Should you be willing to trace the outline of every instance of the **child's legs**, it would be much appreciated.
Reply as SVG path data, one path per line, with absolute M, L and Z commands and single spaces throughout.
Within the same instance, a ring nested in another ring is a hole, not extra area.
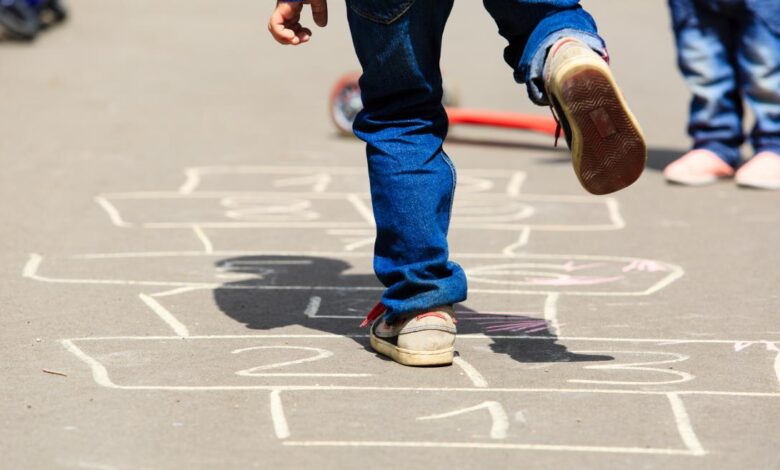
M 500 33 L 509 43 L 504 52 L 505 61 L 513 68 L 516 81 L 527 85 L 529 95 L 532 101 L 541 105 L 549 105 L 544 89 L 543 70 L 548 51 L 555 42 L 564 37 L 574 37 L 587 44 L 603 56 L 607 57 L 605 42 L 598 36 L 596 25 L 593 19 L 579 4 L 579 0 L 484 0 L 485 7 L 497 23 Z
M 762 17 L 765 12 L 759 11 L 754 14 L 748 12 L 742 25 L 737 57 L 746 101 L 755 115 L 756 121 L 750 136 L 755 152 L 770 151 L 780 154 L 780 34 L 770 29 L 769 24 L 780 26 L 780 10 L 772 17 Z
M 464 300 L 466 296 L 466 278 L 460 266 L 448 260 L 447 234 L 455 185 L 455 170 L 442 148 L 448 125 L 447 116 L 441 103 L 442 88 L 439 64 L 442 33 L 454 0 L 348 0 L 348 17 L 354 45 L 363 70 L 360 82 L 364 107 L 354 123 L 355 134 L 366 142 L 373 208 L 377 227 L 374 266 L 377 276 L 387 288 L 382 298 L 391 315 L 418 311 Z
M 739 81 L 735 66 L 736 48 L 736 24 L 725 15 L 712 12 L 695 0 L 670 0 L 677 45 L 678 65 L 692 93 L 688 131 L 694 142 L 694 148 L 711 150 L 734 167 L 739 161 L 739 147 L 744 141 L 742 126 L 743 109 L 739 89 Z

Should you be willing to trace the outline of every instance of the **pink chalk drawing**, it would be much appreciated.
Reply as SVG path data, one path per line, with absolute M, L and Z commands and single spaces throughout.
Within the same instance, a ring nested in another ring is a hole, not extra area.
M 624 267 L 623 267 L 622 271 L 626 273 L 634 271 L 645 272 L 665 272 L 669 271 L 668 267 L 662 264 L 655 261 L 649 260 L 634 260 L 634 261 Z
M 530 333 L 549 332 L 548 322 L 543 319 L 535 318 L 528 316 L 523 312 L 522 316 L 515 314 L 511 315 L 489 314 L 484 314 L 474 313 L 472 314 L 459 314 L 458 319 L 464 321 L 472 321 L 483 327 L 484 331 L 488 333 L 507 332 L 520 332 L 528 334 Z M 532 313 L 528 313 L 527 315 L 535 315 Z
M 526 280 L 530 285 L 539 286 L 583 286 L 607 284 L 619 281 L 625 278 L 622 276 L 605 277 L 585 276 L 574 276 L 561 274 L 553 277 L 539 278 L 526 278 Z
M 601 267 L 605 265 L 605 263 L 590 263 L 577 265 L 576 261 L 569 261 L 563 265 L 562 264 L 562 269 L 566 272 L 573 272 L 590 269 Z

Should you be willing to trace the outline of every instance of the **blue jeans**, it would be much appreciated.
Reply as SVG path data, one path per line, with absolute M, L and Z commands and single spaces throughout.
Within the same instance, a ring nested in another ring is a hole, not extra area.
M 780 152 L 780 0 L 669 0 L 677 44 L 679 66 L 693 94 L 690 110 L 689 132 L 694 142 L 694 148 L 711 150 L 732 166 L 737 166 L 740 159 L 739 148 L 745 140 L 743 128 L 743 98 L 757 119 L 750 135 L 750 141 L 756 153 L 763 151 Z
M 357 117 L 353 127 L 355 134 L 367 143 L 367 154 L 373 209 L 377 227 L 374 263 L 375 273 L 386 288 L 381 300 L 391 317 L 465 300 L 467 295 L 466 276 L 459 265 L 449 260 L 447 237 L 456 183 L 455 168 L 442 147 L 448 128 L 448 119 L 442 104 L 442 80 L 439 63 L 444 28 L 454 0 L 347 0 L 348 18 L 354 45 L 363 70 L 360 82 L 364 109 Z M 503 56 L 512 68 L 517 81 L 526 84 L 531 99 L 538 104 L 547 104 L 543 83 L 542 72 L 547 52 L 555 41 L 566 36 L 575 36 L 606 57 L 606 50 L 592 17 L 580 7 L 579 0 L 485 0 L 483 4 L 496 21 L 500 33 L 509 42 Z

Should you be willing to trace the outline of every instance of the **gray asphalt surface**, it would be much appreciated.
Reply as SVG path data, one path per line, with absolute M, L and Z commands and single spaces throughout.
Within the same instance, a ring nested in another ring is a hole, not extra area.
M 660 0 L 585 0 L 609 41 L 615 72 L 647 133 L 652 148 L 647 173 L 637 185 L 608 199 L 589 196 L 579 187 L 565 152 L 551 148 L 550 137 L 518 132 L 455 128 L 447 150 L 461 170 L 452 235 L 453 257 L 468 269 L 472 293 L 460 313 L 459 358 L 451 368 L 409 369 L 375 356 L 357 323 L 380 293 L 371 271 L 371 232 L 362 144 L 336 135 L 328 119 L 327 96 L 340 74 L 356 69 L 340 2 L 333 2 L 330 27 L 317 31 L 307 48 L 275 46 L 263 28 L 271 2 L 181 0 L 71 0 L 73 21 L 46 33 L 34 45 L 0 42 L 0 179 L 0 279 L 0 467 L 5 468 L 492 468 L 780 468 L 780 340 L 778 278 L 780 223 L 776 193 L 740 190 L 729 181 L 699 190 L 665 185 L 658 169 L 688 147 L 684 131 L 688 95 L 676 71 L 665 3 Z M 478 2 L 457 2 L 446 36 L 443 66 L 466 106 L 547 114 L 531 106 L 501 60 L 502 41 Z

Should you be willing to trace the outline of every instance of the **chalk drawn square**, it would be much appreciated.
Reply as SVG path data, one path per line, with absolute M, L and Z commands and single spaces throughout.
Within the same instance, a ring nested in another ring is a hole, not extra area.
M 162 253 L 131 253 L 78 255 L 65 258 L 43 258 L 36 255 L 25 269 L 25 276 L 42 281 L 81 284 L 134 285 L 146 288 L 163 287 L 189 287 L 274 290 L 329 291 L 333 290 L 381 293 L 383 289 L 370 274 L 370 264 L 364 264 L 365 272 L 354 273 L 351 262 L 335 258 L 287 254 L 270 254 L 233 256 L 217 253 Z M 649 295 L 669 285 L 684 274 L 680 267 L 664 262 L 639 258 L 573 255 L 518 255 L 510 257 L 475 254 L 458 259 L 469 277 L 470 291 L 477 294 L 536 295 L 634 296 Z
M 414 369 L 401 369 L 391 361 L 381 359 L 367 349 L 367 339 L 326 334 L 282 335 L 267 334 L 263 335 L 223 335 L 181 337 L 128 337 L 82 338 L 63 340 L 63 346 L 87 365 L 99 385 L 110 388 L 132 390 L 269 390 L 279 387 L 326 388 L 336 386 L 392 387 L 397 386 L 437 386 L 444 383 L 471 387 L 469 379 L 453 368 L 437 368 L 422 376 Z
M 700 455 L 704 450 L 687 447 L 677 430 L 676 417 L 666 396 L 615 396 L 575 392 L 554 394 L 542 392 L 481 392 L 451 391 L 444 393 L 432 390 L 360 391 L 316 391 L 318 400 L 312 400 L 312 391 L 283 391 L 280 397 L 290 434 L 283 443 L 287 446 L 336 447 L 458 448 L 630 454 L 681 455 Z M 359 420 L 338 419 L 346 416 L 361 416 Z M 411 399 L 414 405 L 397 406 Z M 389 436 L 387 429 L 393 429 L 394 433 Z M 322 416 L 333 417 L 323 421 Z
M 260 191 L 338 193 L 368 193 L 368 170 L 364 167 L 320 167 L 305 165 L 303 166 L 215 166 L 193 167 L 185 170 L 185 180 L 178 192 L 187 194 L 214 191 L 241 191 L 245 192 Z M 518 194 L 526 177 L 525 173 L 494 170 L 464 169 L 458 173 L 459 194 L 481 193 Z

